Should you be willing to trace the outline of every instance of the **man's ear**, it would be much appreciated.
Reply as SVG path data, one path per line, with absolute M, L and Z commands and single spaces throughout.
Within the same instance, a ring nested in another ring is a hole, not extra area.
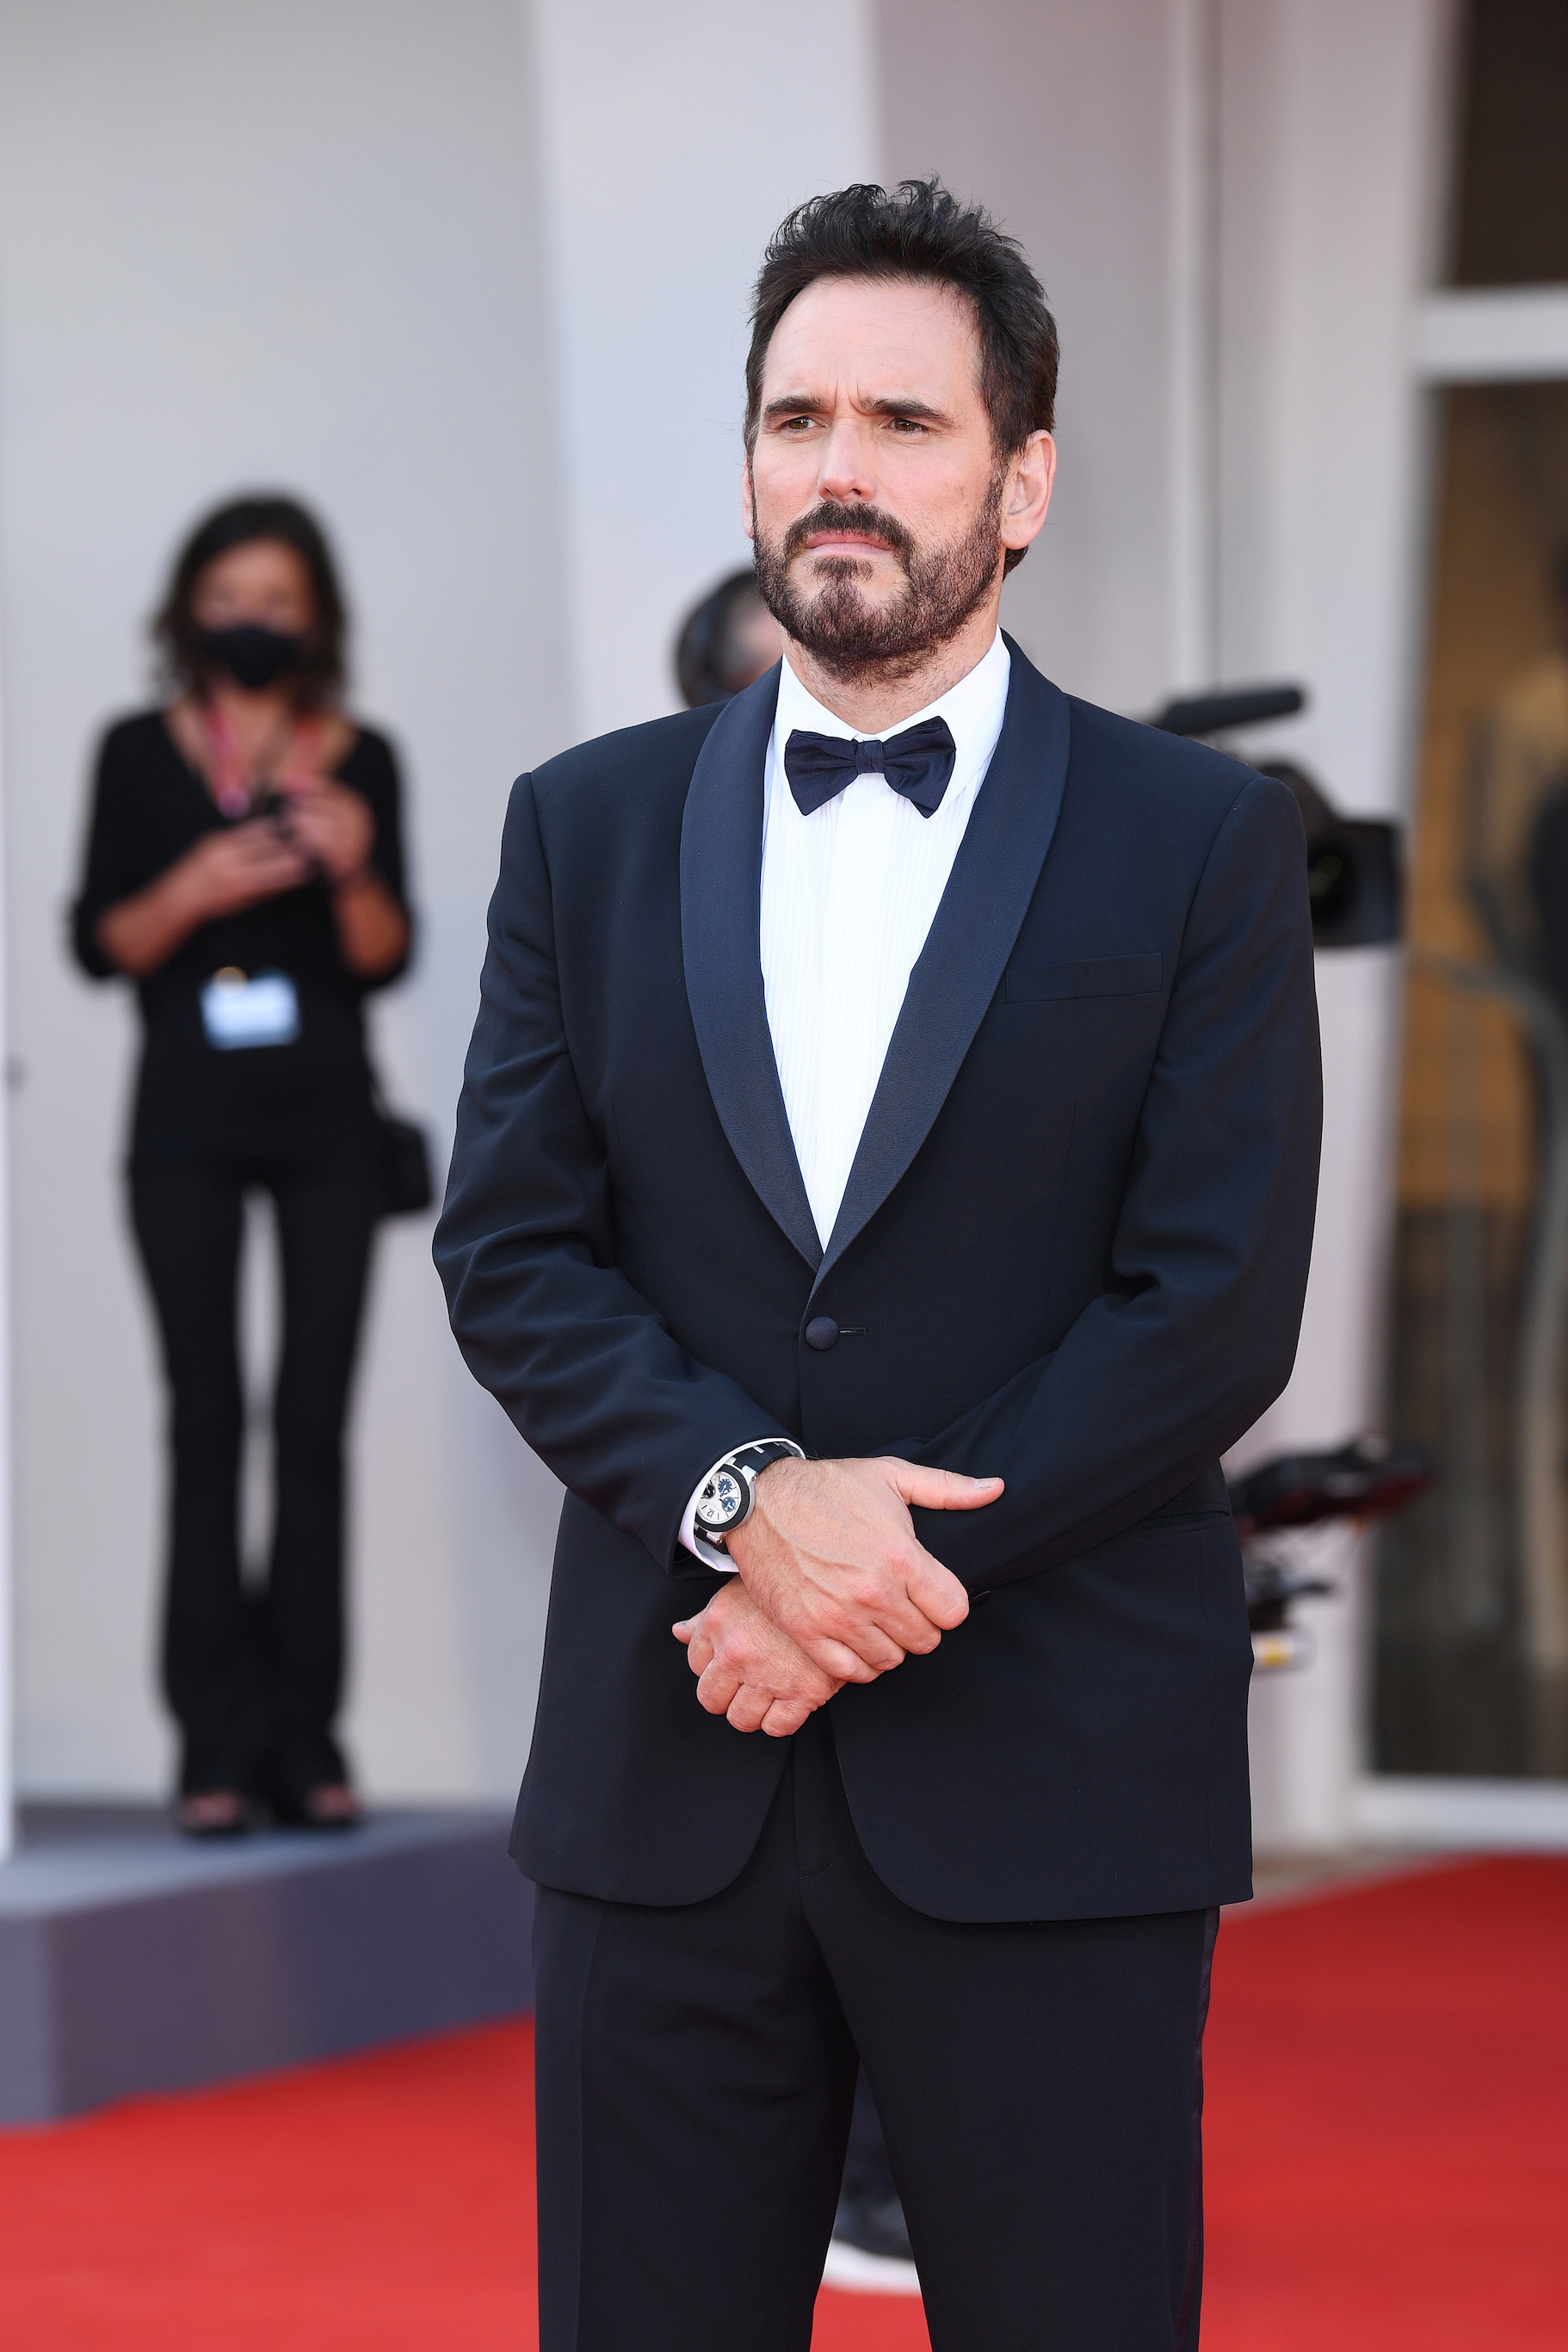
M 742 480 L 742 528 L 747 538 L 755 541 L 755 497 L 752 473 L 751 455 L 749 449 L 743 460 Z
M 1000 536 L 1004 548 L 1021 551 L 1031 543 L 1045 523 L 1054 483 L 1058 453 L 1052 435 L 1043 430 L 1032 434 L 1009 467 L 1009 482 Z

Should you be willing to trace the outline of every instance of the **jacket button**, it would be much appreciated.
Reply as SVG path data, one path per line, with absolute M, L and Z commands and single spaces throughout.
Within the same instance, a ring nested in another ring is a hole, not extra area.
M 839 1327 L 834 1318 L 823 1316 L 814 1318 L 805 1326 L 804 1335 L 806 1344 L 816 1350 L 827 1351 L 835 1346 L 840 1335 Z

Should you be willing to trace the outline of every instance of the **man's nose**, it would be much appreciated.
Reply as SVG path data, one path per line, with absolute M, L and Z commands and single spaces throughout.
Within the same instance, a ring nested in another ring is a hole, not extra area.
M 836 422 L 827 435 L 819 468 L 818 489 L 822 498 L 844 502 L 874 502 L 877 486 L 876 471 L 872 463 L 869 436 L 858 420 L 844 419 Z

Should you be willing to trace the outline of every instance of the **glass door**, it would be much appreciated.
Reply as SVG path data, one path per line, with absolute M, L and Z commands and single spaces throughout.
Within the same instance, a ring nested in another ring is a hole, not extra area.
M 1423 341 L 1434 408 L 1434 524 L 1420 770 L 1414 840 L 1388 1402 L 1389 1427 L 1428 1444 L 1442 1467 L 1438 1486 L 1382 1538 L 1378 1581 L 1373 1750 L 1379 1771 L 1488 1777 L 1568 1775 L 1568 6 L 1552 0 L 1476 0 L 1466 25 L 1449 289 L 1429 303 Z

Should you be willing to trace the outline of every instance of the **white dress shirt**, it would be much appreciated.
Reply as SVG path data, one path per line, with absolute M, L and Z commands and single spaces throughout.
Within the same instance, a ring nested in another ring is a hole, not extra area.
M 795 729 L 856 740 L 873 740 L 832 714 L 807 691 L 784 659 L 765 768 L 760 949 L 768 1023 L 788 1121 L 809 1204 L 824 1249 L 830 1237 L 914 963 L 922 950 L 1002 730 L 1011 659 L 999 633 L 982 660 L 942 697 L 883 732 L 879 740 L 930 719 L 945 719 L 957 747 L 952 774 L 937 812 L 928 818 L 875 772 L 855 777 L 835 799 L 803 817 L 790 791 L 783 752 Z M 720 1563 L 696 1546 L 691 1533 L 698 1488 L 688 1506 L 679 1539 L 711 1567 Z

